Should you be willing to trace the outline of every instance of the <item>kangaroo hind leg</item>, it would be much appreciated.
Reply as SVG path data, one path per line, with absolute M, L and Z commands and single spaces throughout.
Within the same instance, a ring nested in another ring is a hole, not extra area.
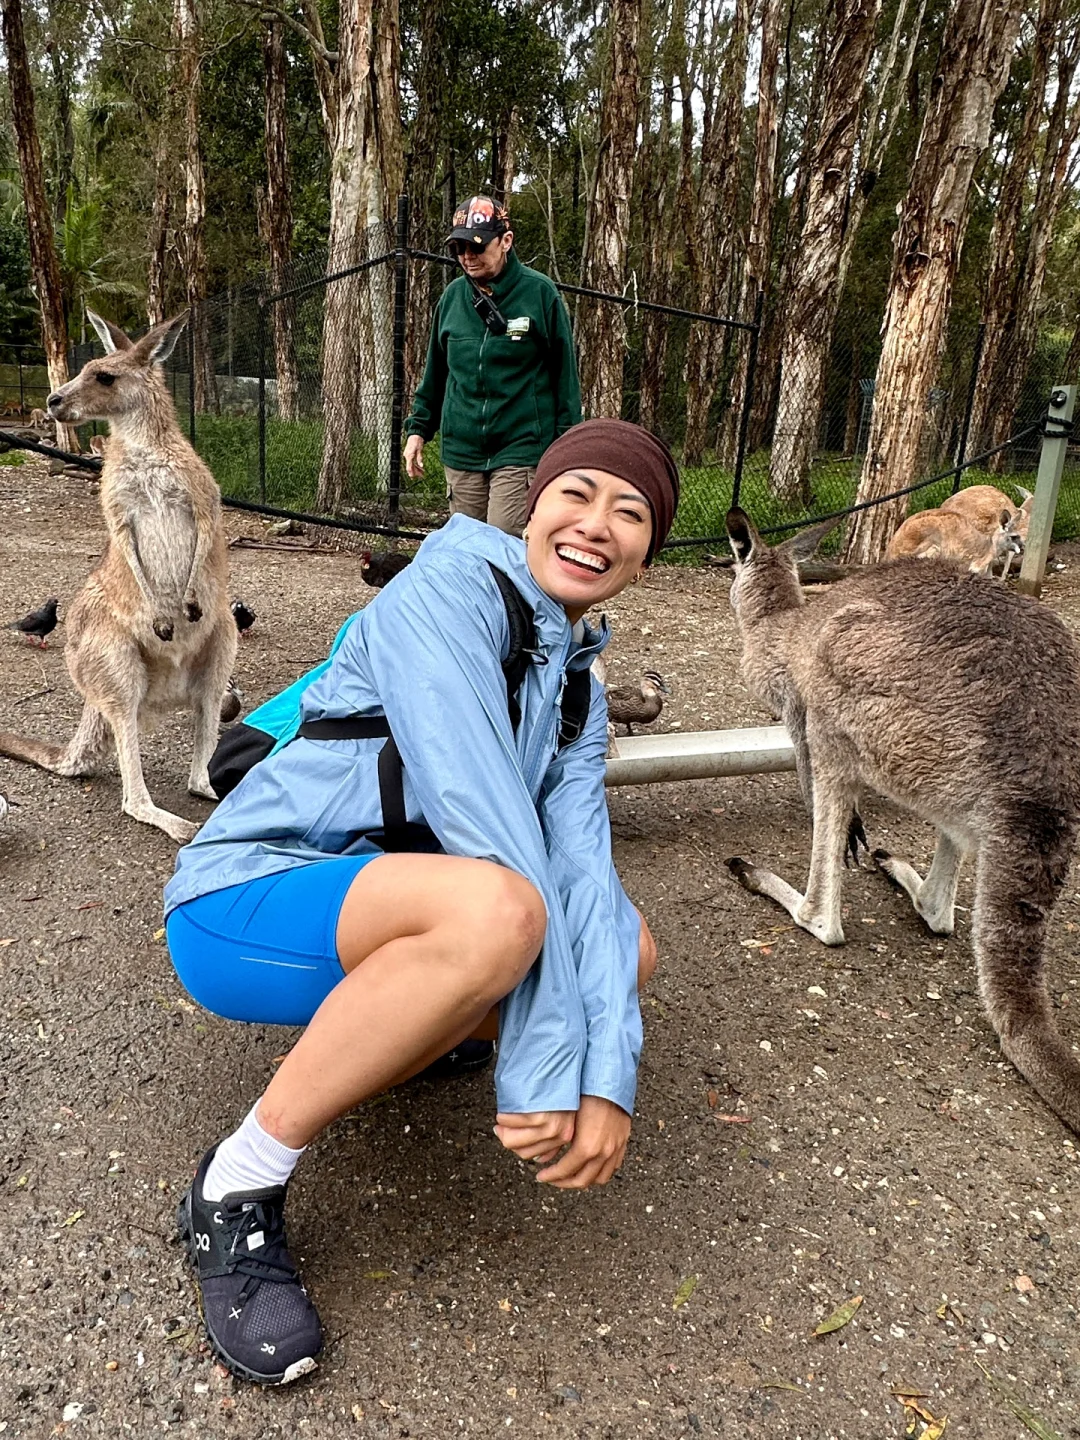
M 895 884 L 909 895 L 916 911 L 934 934 L 951 935 L 954 930 L 955 900 L 964 851 L 943 831 L 939 831 L 934 855 L 925 879 L 908 863 L 880 849 L 873 851 L 873 857 L 878 866 Z
M 844 944 L 844 936 L 841 918 L 841 880 L 852 813 L 852 797 L 841 788 L 824 785 L 815 776 L 814 791 L 814 822 L 810 871 L 804 895 L 778 876 L 738 857 L 727 860 L 728 867 L 741 885 L 752 893 L 765 895 L 779 903 L 799 925 L 827 945 Z
M 127 708 L 119 709 L 109 716 L 116 744 L 123 791 L 122 807 L 124 812 L 139 821 L 159 828 L 180 844 L 191 841 L 199 826 L 158 806 L 153 801 L 146 786 L 142 768 L 139 744 L 136 704 Z

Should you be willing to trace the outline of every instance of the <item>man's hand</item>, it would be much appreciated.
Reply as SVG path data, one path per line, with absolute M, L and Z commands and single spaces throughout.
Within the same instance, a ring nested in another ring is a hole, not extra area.
M 404 451 L 404 456 L 407 475 L 411 478 L 420 478 L 424 472 L 423 456 L 424 440 L 421 435 L 410 435 L 407 440 Z
M 553 1159 L 574 1137 L 576 1114 L 573 1110 L 523 1114 L 499 1113 L 496 1118 L 495 1134 L 504 1146 L 514 1152 L 520 1159 L 546 1161 Z
M 582 1096 L 571 1143 L 561 1158 L 538 1174 L 537 1179 L 563 1189 L 584 1189 L 607 1183 L 622 1165 L 631 1129 L 631 1117 L 612 1101 L 594 1096 Z

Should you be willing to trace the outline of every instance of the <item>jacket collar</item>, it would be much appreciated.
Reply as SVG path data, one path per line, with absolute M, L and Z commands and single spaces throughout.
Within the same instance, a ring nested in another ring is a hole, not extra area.
M 517 279 L 523 267 L 513 247 L 508 251 L 506 264 L 498 276 L 490 282 L 488 287 L 496 294 L 508 289 Z
M 423 542 L 417 558 L 451 550 L 460 551 L 463 555 L 475 555 L 498 566 L 513 582 L 534 613 L 538 646 L 549 655 L 565 653 L 572 657 L 572 668 L 589 663 L 608 643 L 611 632 L 605 615 L 596 629 L 586 623 L 581 644 L 574 643 L 570 622 L 564 608 L 538 585 L 527 564 L 525 542 L 492 526 L 458 513 Z

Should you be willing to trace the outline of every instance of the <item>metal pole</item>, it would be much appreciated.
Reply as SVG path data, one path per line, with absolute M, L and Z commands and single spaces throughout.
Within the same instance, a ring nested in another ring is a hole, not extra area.
M 750 414 L 752 405 L 757 356 L 764 302 L 764 291 L 759 289 L 756 296 L 753 327 L 749 344 L 745 385 L 738 434 L 733 480 L 731 507 L 735 508 L 739 502 Z
M 1018 585 L 1021 593 L 1037 597 L 1041 592 L 1046 559 L 1052 535 L 1061 478 L 1065 462 L 1077 390 L 1076 385 L 1059 385 L 1052 392 L 1046 419 L 1035 492 Z
M 192 302 L 188 324 L 189 378 L 188 414 L 189 426 L 189 439 L 194 446 L 196 438 L 195 397 L 196 351 L 196 337 L 197 315 L 196 305 Z
M 404 193 L 398 197 L 396 246 L 394 257 L 393 374 L 388 489 L 389 512 L 392 516 L 398 514 L 401 488 L 402 440 L 405 380 L 405 335 L 408 274 L 409 198 Z
M 956 494 L 960 488 L 969 435 L 970 425 L 973 412 L 986 329 L 986 322 L 980 322 L 977 331 L 967 397 L 957 452 L 952 494 Z
M 266 306 L 264 297 L 259 295 L 257 313 L 258 384 L 258 470 L 260 502 L 266 504 L 266 391 L 265 387 L 266 333 Z
M 24 386 L 22 358 L 22 352 L 21 347 L 16 347 L 16 361 L 18 370 L 19 388 L 19 400 L 20 416 L 25 416 Z

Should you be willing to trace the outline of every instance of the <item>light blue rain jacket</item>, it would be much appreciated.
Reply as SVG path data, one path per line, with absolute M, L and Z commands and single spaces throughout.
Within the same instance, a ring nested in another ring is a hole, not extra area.
M 560 700 L 567 669 L 588 666 L 609 639 L 606 628 L 575 643 L 565 610 L 538 587 L 526 564 L 524 542 L 460 514 L 424 542 L 413 562 L 346 625 L 327 668 L 302 694 L 302 720 L 385 714 L 403 759 L 408 820 L 427 823 L 448 854 L 493 860 L 527 877 L 544 898 L 549 920 L 542 955 L 528 975 L 502 1003 L 496 1085 L 498 1109 L 508 1113 L 577 1109 L 582 1094 L 605 1097 L 632 1113 L 642 1036 L 636 984 L 640 922 L 613 869 L 604 784 L 607 710 L 603 689 L 594 679 L 588 722 L 582 737 L 557 753 Z M 198 896 L 330 856 L 378 851 L 362 834 L 382 826 L 376 766 L 382 739 L 319 741 L 297 738 L 254 767 L 177 857 L 176 873 L 165 889 L 166 912 Z M 535 613 L 538 655 L 518 692 L 523 717 L 514 737 L 500 661 L 509 652 L 509 625 L 489 561 L 507 573 Z

